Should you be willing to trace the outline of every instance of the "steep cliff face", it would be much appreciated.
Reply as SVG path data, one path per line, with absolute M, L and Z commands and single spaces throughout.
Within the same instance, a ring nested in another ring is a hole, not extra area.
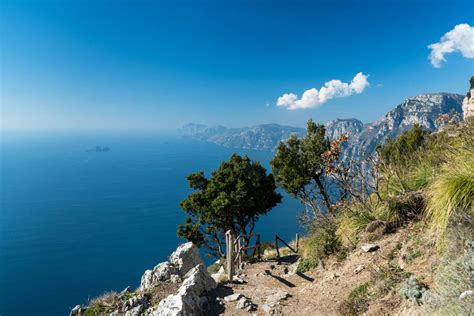
M 471 119 L 474 117 L 474 76 L 470 78 L 470 87 L 467 94 L 463 101 L 462 107 L 463 111 L 463 116 L 464 120 Z
M 347 148 L 347 154 L 357 158 L 366 156 L 372 154 L 378 145 L 382 143 L 389 138 L 393 138 L 412 128 L 414 124 L 420 124 L 426 129 L 432 131 L 437 130 L 439 126 L 436 120 L 442 114 L 462 113 L 462 95 L 443 93 L 437 93 L 435 94 L 424 94 L 409 98 L 397 106 L 375 122 L 365 126 L 360 133 L 356 134 L 349 141 Z
M 462 113 L 462 106 L 463 96 L 458 94 L 439 93 L 424 94 L 408 98 L 375 122 L 365 125 L 357 119 L 336 119 L 325 124 L 327 135 L 331 140 L 345 134 L 349 135 L 349 141 L 345 149 L 344 155 L 356 158 L 360 158 L 373 153 L 378 144 L 382 143 L 388 138 L 395 137 L 408 130 L 416 123 L 421 124 L 425 129 L 433 131 L 439 127 L 436 120 L 441 114 Z M 208 127 L 204 125 L 188 124 L 180 130 L 182 134 L 190 137 L 228 147 L 262 150 L 274 150 L 278 144 L 280 140 L 288 139 L 292 134 L 301 135 L 305 133 L 305 129 L 275 124 L 267 124 L 244 128 L 226 128 L 222 126 Z
M 327 137 L 331 139 L 336 139 L 343 135 L 348 135 L 350 136 L 357 135 L 364 129 L 364 124 L 360 121 L 356 119 L 337 119 L 328 122 L 325 124 Z

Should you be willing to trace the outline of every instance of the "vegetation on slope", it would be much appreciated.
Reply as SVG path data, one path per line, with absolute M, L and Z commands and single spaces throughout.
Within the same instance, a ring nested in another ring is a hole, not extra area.
M 473 233 L 472 218 L 474 214 L 474 125 L 467 123 L 463 125 L 448 125 L 440 132 L 430 134 L 417 125 L 397 138 L 388 141 L 378 148 L 378 157 L 366 163 L 365 167 L 375 171 L 372 178 L 362 181 L 354 174 L 349 176 L 349 181 L 354 181 L 356 188 L 349 192 L 344 192 L 344 186 L 339 186 L 339 192 L 348 193 L 345 198 L 341 198 L 334 204 L 333 211 L 336 216 L 329 222 L 319 222 L 313 225 L 306 240 L 302 245 L 301 272 L 315 267 L 332 254 L 343 257 L 361 241 L 373 241 L 385 234 L 393 232 L 399 227 L 418 223 L 417 240 L 421 240 L 417 250 L 402 256 L 408 261 L 424 255 L 423 247 L 438 246 L 438 260 L 442 263 L 435 266 L 435 277 L 429 289 L 413 275 L 407 273 L 389 256 L 386 267 L 378 271 L 379 275 L 374 275 L 371 282 L 359 285 L 342 305 L 340 312 L 344 314 L 357 314 L 365 312 L 370 301 L 395 291 L 415 305 L 421 305 L 426 312 L 437 314 L 472 314 L 472 295 L 462 301 L 459 297 L 462 292 L 471 289 L 474 282 L 472 272 L 474 268 Z M 341 185 L 341 173 L 348 171 L 339 162 L 332 165 L 336 171 L 326 173 L 329 181 Z M 381 279 L 387 287 L 381 291 L 377 286 Z M 445 250 L 454 247 L 459 250 L 450 254 Z M 431 267 L 424 267 L 428 273 L 432 273 Z

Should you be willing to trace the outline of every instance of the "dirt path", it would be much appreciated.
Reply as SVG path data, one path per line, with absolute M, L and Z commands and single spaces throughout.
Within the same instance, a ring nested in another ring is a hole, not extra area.
M 261 262 L 247 265 L 242 271 L 243 279 L 248 283 L 242 284 L 229 284 L 219 287 L 214 294 L 214 299 L 221 300 L 223 305 L 216 304 L 212 309 L 212 314 L 231 315 L 268 315 L 264 309 L 267 298 L 280 290 L 288 293 L 291 297 L 281 301 L 273 311 L 273 315 L 338 315 L 338 307 L 354 289 L 371 279 L 371 272 L 387 262 L 387 258 L 397 251 L 397 244 L 408 235 L 402 232 L 384 236 L 374 244 L 380 246 L 378 251 L 366 253 L 358 249 L 353 252 L 341 263 L 334 258 L 330 259 L 326 262 L 325 270 L 316 270 L 305 274 L 291 273 L 294 267 L 291 263 Z M 396 314 L 395 310 L 400 308 L 400 300 L 391 300 L 389 295 L 383 304 L 375 304 L 369 308 L 367 315 L 391 315 Z M 226 302 L 220 298 L 235 293 L 242 294 L 256 304 L 256 310 L 248 312 L 237 307 L 237 302 Z

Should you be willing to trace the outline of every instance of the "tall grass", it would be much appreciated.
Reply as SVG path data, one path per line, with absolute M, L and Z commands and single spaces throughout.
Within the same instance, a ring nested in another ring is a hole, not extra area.
M 474 210 L 474 149 L 465 147 L 453 151 L 449 156 L 449 162 L 442 166 L 441 171 L 431 182 L 427 188 L 428 201 L 425 215 L 432 229 L 437 233 L 438 239 L 438 246 L 442 249 L 444 240 L 450 220 L 460 212 L 468 212 L 472 214 Z
M 360 232 L 365 229 L 367 225 L 371 222 L 376 219 L 376 216 L 371 212 L 361 207 L 354 206 L 342 212 L 338 218 L 337 224 L 336 235 L 341 242 L 344 247 L 350 247 L 358 242 L 357 237 Z

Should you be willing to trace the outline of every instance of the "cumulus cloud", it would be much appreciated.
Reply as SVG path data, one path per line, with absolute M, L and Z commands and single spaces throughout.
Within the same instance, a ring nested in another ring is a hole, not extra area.
M 299 100 L 297 95 L 293 93 L 285 93 L 277 99 L 277 106 L 284 107 L 290 110 L 313 108 L 318 106 L 326 102 L 331 99 L 339 97 L 346 97 L 355 94 L 360 94 L 369 86 L 368 77 L 361 72 L 359 72 L 350 83 L 345 83 L 340 80 L 332 80 L 325 83 L 325 85 L 318 90 L 314 88 L 309 89 L 304 92 Z
M 451 30 L 444 35 L 439 42 L 432 44 L 427 47 L 431 49 L 431 52 L 429 58 L 433 66 L 437 68 L 441 66 L 442 62 L 446 61 L 445 54 L 456 52 L 460 52 L 465 58 L 474 58 L 474 27 L 472 27 L 468 24 L 458 24 Z

